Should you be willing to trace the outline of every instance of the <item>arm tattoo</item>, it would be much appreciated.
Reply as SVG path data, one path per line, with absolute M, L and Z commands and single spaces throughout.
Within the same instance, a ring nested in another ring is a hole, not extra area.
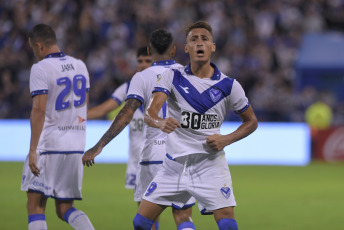
M 129 124 L 132 119 L 133 115 L 136 110 L 141 104 L 140 100 L 134 99 L 128 99 L 123 107 L 115 118 L 110 127 L 107 131 L 102 137 L 97 144 L 99 146 L 105 147 L 103 146 L 105 146 L 114 138 Z

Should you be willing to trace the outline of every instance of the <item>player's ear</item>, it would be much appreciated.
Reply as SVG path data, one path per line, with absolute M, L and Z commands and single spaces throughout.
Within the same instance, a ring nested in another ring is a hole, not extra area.
M 216 44 L 214 43 L 213 42 L 212 48 L 212 52 L 215 52 L 216 48 Z
M 148 56 L 151 56 L 150 48 L 151 47 L 147 46 L 147 52 Z
M 186 45 L 185 43 L 184 48 L 185 53 L 188 53 L 189 52 L 187 47 L 187 43 Z

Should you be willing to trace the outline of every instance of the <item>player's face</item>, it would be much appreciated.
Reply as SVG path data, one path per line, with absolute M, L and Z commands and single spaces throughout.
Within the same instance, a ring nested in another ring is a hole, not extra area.
M 189 53 L 190 59 L 191 61 L 198 62 L 206 62 L 210 61 L 211 54 L 216 51 L 215 50 L 216 46 L 213 42 L 213 40 L 212 36 L 209 31 L 203 28 L 198 28 L 191 30 L 187 36 L 186 40 L 185 49 L 185 53 Z
M 41 46 L 39 43 L 31 41 L 30 37 L 29 39 L 29 44 L 33 51 L 34 55 L 38 60 L 41 60 L 45 57 L 42 54 L 41 49 L 42 51 Z
M 140 71 L 141 71 L 151 66 L 152 62 L 152 58 L 153 57 L 149 56 L 140 55 L 137 59 L 137 70 Z

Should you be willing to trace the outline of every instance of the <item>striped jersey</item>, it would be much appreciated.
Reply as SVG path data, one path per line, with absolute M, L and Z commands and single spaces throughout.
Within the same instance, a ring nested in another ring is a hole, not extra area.
M 182 67 L 181 65 L 176 63 L 172 60 L 167 60 L 163 61 L 154 62 L 152 66 L 140 72 L 136 73 L 133 77 L 129 88 L 128 93 L 127 99 L 134 98 L 142 102 L 143 110 L 146 111 L 155 83 L 160 80 L 163 73 L 164 72 L 173 68 Z M 159 129 L 148 126 L 144 123 L 146 130 L 145 141 L 143 150 L 140 159 L 140 164 L 149 163 L 161 163 L 165 156 L 165 143 L 167 134 L 163 132 Z M 159 116 L 163 117 L 167 117 L 167 108 L 165 104 L 159 113 Z
M 206 143 L 206 137 L 215 134 L 220 134 L 220 127 L 229 109 L 233 110 L 237 113 L 242 113 L 249 107 L 249 103 L 244 91 L 240 84 L 235 80 L 221 73 L 213 63 L 211 64 L 215 71 L 211 78 L 202 79 L 194 75 L 191 71 L 190 65 L 176 69 L 166 71 L 162 76 L 161 80 L 156 83 L 153 92 L 163 92 L 168 95 L 167 99 L 169 116 L 174 118 L 181 123 L 181 128 L 178 128 L 173 132 L 168 135 L 166 146 L 167 153 L 173 157 L 178 157 L 196 153 L 209 154 L 213 154 L 218 152 L 209 148 Z
M 32 97 L 42 94 L 47 94 L 47 100 L 44 126 L 39 141 L 37 149 L 45 153 L 84 153 L 85 141 L 87 111 L 86 94 L 89 90 L 90 86 L 89 75 L 86 66 L 82 61 L 66 55 L 62 52 L 58 53 L 53 53 L 48 55 L 42 60 L 32 66 L 30 74 L 30 92 Z

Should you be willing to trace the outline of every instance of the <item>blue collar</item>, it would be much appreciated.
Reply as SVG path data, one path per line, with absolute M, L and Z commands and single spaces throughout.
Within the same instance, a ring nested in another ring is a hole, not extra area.
M 171 65 L 177 63 L 173 60 L 161 60 L 163 61 L 159 61 L 153 62 L 151 66 L 160 66 Z
M 214 73 L 212 77 L 210 78 L 213 80 L 219 80 L 221 75 L 221 73 L 215 64 L 211 62 L 210 64 L 214 69 Z M 190 64 L 186 66 L 184 70 L 188 75 L 194 75 L 191 70 L 191 64 Z
M 59 57 L 57 58 L 62 57 L 63 57 L 67 55 L 63 52 L 58 52 L 56 53 L 52 53 L 45 56 L 45 58 L 54 58 Z

